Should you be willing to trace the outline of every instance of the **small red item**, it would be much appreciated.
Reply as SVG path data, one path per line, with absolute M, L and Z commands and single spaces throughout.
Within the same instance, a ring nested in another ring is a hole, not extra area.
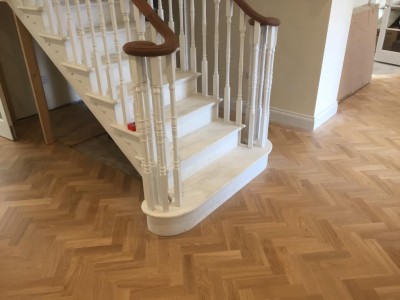
M 131 122 L 133 123 L 129 123 L 127 124 L 128 130 L 135 132 L 136 132 L 136 126 L 135 122 Z

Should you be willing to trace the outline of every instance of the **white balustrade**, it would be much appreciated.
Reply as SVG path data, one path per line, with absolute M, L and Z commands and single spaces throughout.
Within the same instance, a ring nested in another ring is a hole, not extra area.
M 197 53 L 195 41 L 195 11 L 194 0 L 190 0 L 190 17 L 191 31 L 190 38 L 191 36 L 190 53 L 190 68 L 192 72 L 196 73 L 197 71 Z
M 168 9 L 169 11 L 168 24 L 170 28 L 174 33 L 175 31 L 175 26 L 173 13 L 173 9 L 172 0 L 168 0 Z
M 90 56 L 90 54 L 88 50 L 87 41 L 85 30 L 83 24 L 82 16 L 81 11 L 80 0 L 75 0 L 75 8 L 77 17 L 78 25 L 78 33 L 81 47 L 82 61 L 83 64 L 90 68 L 92 66 Z
M 275 50 L 277 39 L 278 27 L 268 26 L 266 31 L 267 39 L 267 48 L 266 53 L 267 55 L 265 81 L 264 79 L 263 101 L 263 105 L 261 123 L 261 129 L 260 146 L 265 147 L 267 140 L 268 136 L 268 132 L 270 111 L 270 102 L 272 86 Z
M 132 79 L 135 91 L 135 109 L 137 128 L 139 130 L 140 142 L 142 150 L 143 160 L 142 158 L 143 181 L 145 199 L 147 203 L 147 208 L 150 210 L 155 210 L 157 185 L 155 184 L 151 157 L 151 145 L 152 139 L 147 128 L 151 123 L 149 117 L 149 113 L 146 109 L 146 104 L 148 92 L 144 89 L 148 86 L 147 81 L 147 74 L 145 58 L 139 57 L 131 57 L 130 62 L 132 73 Z
M 179 0 L 179 24 L 180 28 L 179 37 L 179 46 L 180 64 L 180 68 L 185 71 L 188 70 L 187 46 L 186 41 L 186 37 L 184 29 L 185 28 L 184 15 L 184 5 L 183 0 Z
M 261 27 L 259 22 L 255 22 L 254 25 L 252 38 L 253 42 L 252 65 L 252 71 L 250 83 L 251 83 L 251 94 L 249 106 L 249 121 L 248 128 L 249 126 L 248 135 L 248 147 L 252 149 L 254 145 L 255 127 L 255 109 L 257 94 L 258 75 L 258 71 L 259 55 L 260 47 Z
M 206 4 L 207 0 L 202 0 L 202 42 L 203 46 L 202 55 L 202 69 L 201 67 L 202 73 L 202 94 L 205 96 L 209 95 L 208 94 L 208 69 L 207 48 L 207 6 Z
M 103 1 L 99 0 L 97 0 L 97 6 L 99 14 L 100 30 L 102 40 L 105 59 L 106 69 L 106 81 L 108 89 L 107 90 L 107 95 L 113 100 L 117 99 L 116 98 L 116 90 L 114 78 L 111 68 L 111 59 L 108 47 L 107 36 L 107 32 L 104 14 L 103 3 Z
M 227 29 L 227 33 L 226 56 L 226 70 L 225 77 L 226 79 L 224 91 L 224 118 L 225 122 L 230 122 L 230 110 L 231 96 L 230 77 L 231 55 L 231 29 L 232 25 L 233 7 L 233 0 L 226 0 L 226 9 Z
M 121 13 L 124 24 L 126 36 L 126 40 L 127 42 L 132 41 L 131 27 L 130 24 L 130 10 L 131 12 L 130 5 L 131 1 L 129 0 L 120 0 L 120 5 Z
M 104 96 L 106 95 L 106 87 L 107 86 L 102 83 L 102 78 L 101 74 L 102 74 L 103 67 L 100 55 L 97 46 L 96 33 L 94 24 L 92 8 L 92 4 L 90 0 L 85 0 L 86 8 L 87 15 L 89 24 L 91 37 L 92 41 L 92 51 L 93 65 L 96 73 L 97 91 L 100 94 Z
M 176 75 L 175 71 L 176 67 L 176 56 L 173 54 L 166 56 L 166 65 L 167 79 L 169 83 L 170 97 L 171 120 L 172 140 L 173 164 L 173 177 L 174 187 L 175 205 L 179 207 L 182 205 L 182 186 L 181 171 L 179 154 L 178 145 L 178 119 L 176 107 L 176 96 L 175 87 Z
M 214 65 L 213 84 L 213 96 L 218 99 L 219 99 L 219 18 L 220 4 L 220 0 L 214 0 L 215 8 L 215 20 L 214 29 L 215 27 L 214 36 Z
M 122 47 L 120 46 L 118 34 L 118 26 L 116 17 L 115 4 L 114 0 L 109 0 L 109 6 L 110 10 L 111 20 L 113 31 L 115 50 L 117 58 L 118 71 L 119 77 L 119 97 L 121 104 L 123 119 L 123 124 L 125 125 L 128 123 L 127 118 L 127 111 L 126 107 L 127 103 L 127 91 L 124 77 L 122 59 Z
M 164 20 L 164 16 L 163 3 L 161 0 L 158 0 L 158 11 L 157 9 L 158 14 L 162 20 Z
M 64 17 L 61 11 L 61 7 L 60 0 L 56 0 L 54 1 L 55 7 L 56 16 L 57 28 L 57 34 L 63 36 L 67 35 L 66 34 L 65 24 Z
M 258 74 L 257 90 L 256 101 L 255 108 L 256 106 L 255 125 L 255 139 L 260 141 L 261 133 L 261 118 L 263 106 L 263 101 L 264 95 L 263 93 L 264 89 L 265 67 L 266 62 L 267 42 L 267 26 L 261 27 L 260 51 L 259 55 Z
M 166 147 L 165 128 L 164 105 L 163 96 L 161 92 L 162 86 L 162 68 L 161 59 L 157 58 L 150 58 L 151 74 L 152 99 L 153 101 L 154 118 L 157 154 L 157 159 L 159 178 L 159 182 L 158 199 L 163 208 L 163 212 L 169 212 L 168 180 L 167 168 Z
M 68 36 L 70 41 L 72 51 L 72 55 L 73 63 L 77 64 L 81 64 L 82 63 L 81 54 L 78 49 L 78 41 L 76 33 L 76 29 L 71 13 L 71 9 L 69 1 L 65 1 L 65 4 L 67 19 L 68 32 Z
M 238 93 L 236 107 L 236 122 L 237 126 L 242 124 L 243 97 L 243 83 L 244 61 L 244 47 L 245 39 L 246 25 L 246 21 L 245 16 L 243 11 L 240 11 L 239 29 L 240 35 L 239 55 L 238 76 Z M 240 141 L 240 136 L 239 139 Z
M 56 23 L 54 13 L 53 15 L 54 11 L 52 0 L 45 0 L 43 3 L 43 7 L 46 17 L 48 24 L 48 29 L 50 33 L 55 34 L 57 33 Z

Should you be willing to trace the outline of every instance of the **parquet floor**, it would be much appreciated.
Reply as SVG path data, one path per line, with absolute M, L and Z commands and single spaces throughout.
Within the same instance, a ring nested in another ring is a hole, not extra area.
M 339 114 L 314 133 L 272 124 L 270 134 L 274 146 L 268 169 L 196 228 L 182 235 L 168 238 L 158 237 L 146 231 L 145 218 L 140 210 L 141 192 L 140 182 L 77 152 L 60 143 L 44 146 L 37 127 L 20 128 L 21 138 L 16 144 L 0 139 L 0 300 L 125 300 L 168 299 L 172 300 L 223 299 L 348 300 L 400 299 L 400 77 L 378 79 L 341 104 Z

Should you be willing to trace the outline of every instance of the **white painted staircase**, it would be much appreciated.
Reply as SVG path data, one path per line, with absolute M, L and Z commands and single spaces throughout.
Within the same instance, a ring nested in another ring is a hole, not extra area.
M 141 208 L 147 216 L 149 230 L 160 235 L 176 235 L 192 228 L 266 168 L 272 145 L 267 139 L 269 118 L 269 102 L 271 90 L 274 54 L 279 21 L 273 18 L 256 19 L 248 25 L 248 17 L 242 9 L 244 1 L 226 0 L 224 9 L 220 9 L 220 1 L 169 0 L 158 4 L 158 15 L 164 19 L 163 3 L 168 9 L 167 25 L 179 35 L 179 49 L 161 57 L 128 56 L 121 49 L 125 43 L 137 40 L 151 40 L 161 45 L 163 39 L 151 24 L 147 22 L 139 9 L 128 0 L 113 1 L 67 0 L 7 0 L 7 2 L 38 43 L 81 97 L 91 111 L 142 176 L 146 196 Z M 232 58 L 231 34 L 240 36 L 238 57 Z M 226 26 L 226 45 L 219 47 L 220 24 Z M 210 8 L 216 23 L 212 28 L 206 24 Z M 220 98 L 220 72 L 224 74 L 224 98 Z M 242 103 L 247 104 L 246 116 L 247 124 L 242 126 Z M 209 66 L 207 52 L 213 52 L 215 65 Z M 197 47 L 195 37 L 200 34 L 202 38 L 202 45 Z M 233 13 L 234 1 L 239 5 L 238 16 Z M 220 69 L 218 59 L 224 55 L 224 68 Z M 129 130 L 127 125 L 135 122 L 136 131 Z M 197 23 L 202 24 L 201 32 L 195 32 Z M 197 48 L 202 50 L 202 54 L 197 57 Z M 201 75 L 196 65 L 201 64 Z M 147 1 L 133 0 L 135 4 Z M 194 14 L 199 5 L 200 14 Z M 177 59 L 181 68 L 175 67 Z M 209 86 L 214 92 L 209 96 Z M 246 36 L 246 28 L 252 32 Z M 248 100 L 242 100 L 246 93 Z M 246 126 L 247 133 L 241 133 Z M 180 23 L 176 27 L 174 19 Z

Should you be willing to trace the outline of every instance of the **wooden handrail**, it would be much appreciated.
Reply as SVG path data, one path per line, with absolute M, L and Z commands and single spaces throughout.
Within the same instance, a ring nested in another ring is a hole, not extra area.
M 261 26 L 279 26 L 280 24 L 280 20 L 276 18 L 272 17 L 266 17 L 260 14 L 253 9 L 246 1 L 247 0 L 234 0 L 234 1 L 251 19 L 249 24 L 253 25 L 255 21 L 259 22 Z
M 126 43 L 123 47 L 125 53 L 132 56 L 151 57 L 164 56 L 175 52 L 179 45 L 178 39 L 174 32 L 169 27 L 158 15 L 148 3 L 146 0 L 132 0 L 139 10 L 144 16 L 154 27 L 157 31 L 164 39 L 164 43 L 159 45 L 150 41 L 134 41 Z M 233 0 L 251 19 L 249 24 L 254 24 L 255 21 L 259 22 L 261 26 L 280 26 L 280 20 L 276 18 L 263 16 L 257 12 L 244 0 Z
M 164 56 L 175 52 L 179 45 L 178 39 L 174 32 L 170 29 L 168 25 L 163 21 L 153 9 L 145 0 L 132 0 L 139 10 L 144 16 L 154 27 L 157 31 L 164 39 L 164 43 L 159 45 L 153 42 L 147 41 L 135 41 L 126 43 L 123 47 L 124 52 L 129 55 L 134 56 L 147 57 L 151 57 Z

